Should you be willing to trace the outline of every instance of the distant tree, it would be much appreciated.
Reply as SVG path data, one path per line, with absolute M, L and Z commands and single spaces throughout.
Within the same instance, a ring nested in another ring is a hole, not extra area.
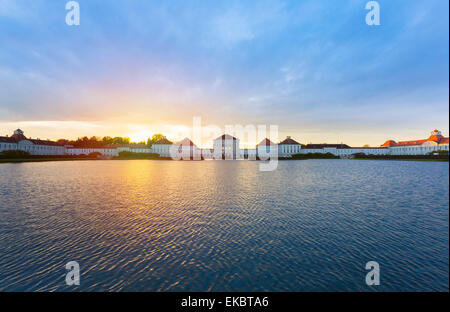
M 120 137 L 115 137 L 111 140 L 113 140 L 113 144 L 124 144 L 122 143 L 123 141 L 121 137 Z
M 152 135 L 151 141 L 150 138 L 147 142 L 147 145 L 151 146 L 152 145 L 163 138 L 164 138 L 164 135 L 159 133 Z M 149 141 L 150 139 L 150 143 L 149 145 Z
M 102 141 L 101 141 L 96 137 L 94 136 L 90 138 L 86 137 L 79 138 L 75 141 L 69 141 L 65 143 L 69 143 L 67 144 L 72 145 L 75 147 L 82 148 L 94 148 L 103 146 Z
M 113 138 L 110 137 L 110 136 L 106 136 L 102 138 L 102 142 L 104 146 L 105 145 L 112 144 L 113 142 Z
M 102 147 L 109 144 L 130 144 L 130 138 L 126 137 L 114 137 L 106 136 L 102 138 L 95 136 L 89 137 L 85 136 L 74 140 L 70 140 L 62 139 L 58 140 L 58 143 L 64 145 L 72 145 L 79 148 L 95 148 Z M 145 144 L 145 141 L 141 141 L 140 144 Z
M 370 147 L 370 145 L 369 144 L 365 144 L 365 145 L 362 146 L 364 147 Z
M 61 139 L 57 140 L 57 143 L 61 145 L 71 145 L 71 142 L 68 140 L 64 139 Z
M 112 139 L 112 143 L 115 144 L 130 144 L 130 139 L 127 137 L 115 137 Z

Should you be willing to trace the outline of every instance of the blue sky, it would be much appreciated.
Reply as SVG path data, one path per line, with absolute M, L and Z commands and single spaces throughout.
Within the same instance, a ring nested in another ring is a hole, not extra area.
M 65 0 L 0 0 L 0 134 L 4 135 L 21 126 L 31 137 L 74 138 L 83 135 L 120 135 L 138 138 L 162 131 L 174 139 L 183 137 L 194 116 L 201 116 L 204 123 L 223 127 L 228 124 L 275 124 L 279 126 L 280 136 L 291 135 L 302 143 L 319 142 L 380 145 L 387 139 L 405 139 L 425 138 L 431 130 L 439 127 L 447 137 L 449 129 L 449 32 L 449 2 L 444 0 L 380 1 L 381 26 L 369 26 L 365 24 L 366 1 L 353 0 L 269 1 L 194 1 L 80 0 L 81 18 L 80 26 L 65 25 Z

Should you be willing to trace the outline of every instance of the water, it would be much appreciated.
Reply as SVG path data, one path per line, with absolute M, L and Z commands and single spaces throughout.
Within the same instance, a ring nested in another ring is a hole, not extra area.
M 258 162 L 240 161 L 207 161 L 199 162 L 145 161 L 95 161 L 0 164 L 0 291 L 252 291 L 449 291 L 449 166 L 448 162 L 426 162 L 347 160 L 282 161 L 275 172 L 258 172 Z M 77 260 L 81 269 L 81 286 L 65 286 L 65 263 Z M 380 263 L 380 286 L 370 287 L 365 284 L 365 263 L 372 260 Z

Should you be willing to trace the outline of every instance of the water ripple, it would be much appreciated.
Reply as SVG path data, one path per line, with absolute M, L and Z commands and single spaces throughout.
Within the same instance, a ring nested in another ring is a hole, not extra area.
M 260 173 L 257 162 L 100 161 L 11 164 L 0 164 L 0 291 L 60 291 L 73 290 L 98 291 L 448 291 L 448 238 L 449 172 L 448 163 L 422 162 L 316 160 L 280 162 L 277 171 Z M 381 265 L 381 285 L 375 289 L 365 285 L 365 263 L 373 259 Z M 81 285 L 74 288 L 65 285 L 65 264 L 70 261 L 79 261 L 81 269 Z

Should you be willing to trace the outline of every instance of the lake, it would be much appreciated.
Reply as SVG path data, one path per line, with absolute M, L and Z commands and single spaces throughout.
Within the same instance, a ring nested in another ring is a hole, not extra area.
M 167 161 L 133 160 L 129 161 L 88 161 L 0 164 L 0 291 L 336 291 L 449 291 L 449 163 L 445 162 L 351 160 L 322 160 L 280 161 L 276 171 L 260 172 L 256 161 Z M 66 265 L 68 261 L 78 261 L 81 272 L 80 286 L 65 285 Z M 367 286 L 365 263 L 376 260 L 380 266 L 380 286 Z

